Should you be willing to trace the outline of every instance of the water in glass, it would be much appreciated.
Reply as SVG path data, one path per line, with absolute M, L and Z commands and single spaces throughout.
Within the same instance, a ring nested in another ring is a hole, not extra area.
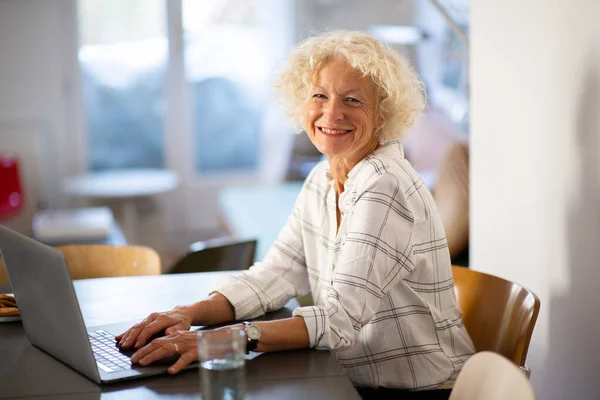
M 241 400 L 245 399 L 245 372 L 244 365 L 228 360 L 213 360 L 202 363 L 200 367 L 202 396 L 203 400 Z
M 233 328 L 211 331 L 198 332 L 198 348 L 200 367 L 201 392 L 203 400 L 238 400 L 245 399 L 245 371 L 244 367 L 245 361 L 244 357 L 246 342 L 245 332 L 240 329 Z

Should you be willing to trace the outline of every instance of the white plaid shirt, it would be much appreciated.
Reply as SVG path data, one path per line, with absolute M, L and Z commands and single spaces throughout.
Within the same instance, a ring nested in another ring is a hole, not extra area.
M 465 361 L 475 350 L 463 325 L 455 297 L 451 267 L 444 230 L 431 194 L 420 177 L 404 157 L 401 144 L 395 141 L 382 146 L 356 165 L 350 172 L 338 202 L 343 216 L 337 233 L 335 189 L 326 160 L 317 165 L 307 178 L 289 220 L 263 261 L 238 275 L 228 277 L 218 291 L 225 295 L 234 307 L 237 320 L 252 318 L 280 308 L 290 299 L 312 291 L 314 306 L 296 308 L 294 315 L 303 317 L 308 330 L 311 348 L 332 350 L 354 384 L 360 386 L 418 389 L 433 389 L 449 379 L 454 379 Z

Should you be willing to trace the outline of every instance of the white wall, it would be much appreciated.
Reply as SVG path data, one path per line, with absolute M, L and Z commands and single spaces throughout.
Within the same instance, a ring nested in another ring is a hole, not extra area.
M 600 397 L 597 383 L 600 369 L 600 307 L 594 290 L 600 281 L 600 165 L 598 158 L 600 138 L 600 28 L 597 19 L 600 14 L 600 3 L 596 0 L 574 0 L 567 2 L 540 0 L 504 0 L 500 2 L 472 0 L 471 21 L 472 134 L 471 141 L 471 264 L 474 269 L 498 275 L 519 282 L 537 293 L 541 300 L 541 313 L 534 332 L 527 363 L 532 369 L 532 381 L 539 399 L 588 399 Z
M 28 159 L 33 153 L 23 156 L 21 161 L 26 168 L 39 162 L 44 167 L 42 172 L 28 174 L 34 179 L 33 186 L 40 186 L 42 195 L 35 202 L 58 207 L 63 200 L 59 195 L 58 187 L 59 177 L 75 172 L 79 167 L 80 143 L 73 139 L 79 136 L 73 134 L 80 121 L 77 103 L 73 96 L 78 90 L 73 84 L 72 76 L 77 61 L 71 55 L 75 48 L 72 41 L 77 39 L 70 34 L 73 27 L 71 15 L 73 0 L 38 0 L 34 1 L 4 0 L 0 2 L 0 150 L 40 146 L 44 149 L 44 161 Z M 16 131 L 38 132 L 27 137 L 10 133 Z M 24 195 L 31 201 L 31 194 L 38 194 L 34 189 Z M 37 140 L 42 143 L 28 143 L 32 140 Z
M 326 29 L 337 29 L 366 30 L 373 24 L 391 24 L 410 25 L 414 20 L 414 0 L 372 0 L 368 2 L 361 0 L 296 0 L 297 25 L 296 23 L 297 38 L 302 39 L 308 37 L 313 33 L 322 31 Z
M 305 39 L 315 33 L 333 29 L 362 30 L 367 31 L 373 24 L 392 25 L 411 25 L 415 23 L 415 1 L 423 0 L 372 0 L 368 1 L 362 0 L 295 0 L 295 36 L 296 40 Z M 408 55 L 409 57 L 414 58 L 414 49 L 409 46 L 398 46 L 397 50 Z

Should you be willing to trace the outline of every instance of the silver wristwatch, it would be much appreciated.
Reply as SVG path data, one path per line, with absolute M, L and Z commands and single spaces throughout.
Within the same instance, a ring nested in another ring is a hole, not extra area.
M 245 328 L 244 328 L 247 338 L 246 354 L 255 350 L 257 346 L 262 333 L 260 328 L 255 324 L 251 322 L 244 322 Z

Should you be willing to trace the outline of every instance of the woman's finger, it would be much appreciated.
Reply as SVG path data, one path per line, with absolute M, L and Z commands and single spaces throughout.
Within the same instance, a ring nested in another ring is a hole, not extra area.
M 131 328 L 123 334 L 123 336 L 118 343 L 118 346 L 125 349 L 125 348 L 129 348 L 134 342 L 134 338 L 137 337 L 137 332 L 141 331 L 142 328 L 139 325 L 141 324 L 136 324 Z
M 134 342 L 134 341 L 138 334 L 140 330 L 144 328 L 140 324 L 142 323 L 138 323 L 131 328 L 125 333 L 121 339 L 118 344 L 119 347 L 126 348 L 131 347 L 131 346 Z
M 146 347 L 148 350 L 139 354 L 135 354 L 135 359 L 137 363 L 143 366 L 149 365 L 155 361 L 159 360 L 168 356 L 176 355 L 180 355 L 182 350 L 179 348 L 185 346 L 179 342 L 179 344 L 172 341 L 167 341 L 163 338 L 159 338 L 154 341 Z M 134 360 L 132 356 L 132 363 Z
M 139 364 L 144 367 L 151 364 L 155 361 L 161 360 L 162 359 L 173 354 L 173 350 L 170 350 L 163 346 L 162 346 L 147 354 L 138 361 L 138 365 Z M 171 347 L 173 346 L 168 346 Z
M 146 318 L 137 324 L 136 324 L 127 331 L 125 333 L 118 343 L 118 346 L 124 349 L 130 348 L 135 342 L 139 334 L 147 324 L 151 322 L 157 317 L 157 313 L 152 313 Z
M 124 335 L 129 332 L 131 328 L 128 329 L 122 333 L 118 335 L 115 336 L 115 339 L 118 343 Z
M 182 354 L 176 362 L 172 366 L 167 369 L 170 374 L 175 374 L 179 372 L 186 366 L 197 359 L 197 355 L 196 351 L 191 350 Z
M 151 364 L 156 361 L 157 361 L 171 355 L 175 354 L 173 345 L 167 344 L 168 345 L 163 345 L 147 354 L 143 357 L 139 359 L 138 363 L 142 366 L 146 366 Z
M 134 347 L 139 348 L 145 345 L 148 339 L 152 336 L 160 332 L 165 331 L 169 327 L 171 322 L 169 318 L 158 318 L 151 322 L 144 327 L 138 335 Z
M 123 338 L 128 336 L 131 332 L 133 330 L 133 326 L 127 329 L 127 330 L 120 334 L 115 336 L 115 340 L 118 342 L 120 342 Z
M 119 341 L 118 346 L 123 349 L 128 349 L 128 348 L 132 347 L 136 340 L 139 333 L 143 328 L 144 327 L 139 327 L 137 326 L 132 329 Z
M 157 339 L 150 343 L 145 346 L 144 346 L 137 351 L 132 355 L 130 359 L 132 363 L 137 364 L 143 358 L 152 352 L 161 347 L 161 342 Z
M 179 323 L 170 327 L 165 330 L 165 335 L 171 335 L 175 334 L 179 331 L 181 330 L 185 330 L 187 331 L 186 327 L 183 323 Z

